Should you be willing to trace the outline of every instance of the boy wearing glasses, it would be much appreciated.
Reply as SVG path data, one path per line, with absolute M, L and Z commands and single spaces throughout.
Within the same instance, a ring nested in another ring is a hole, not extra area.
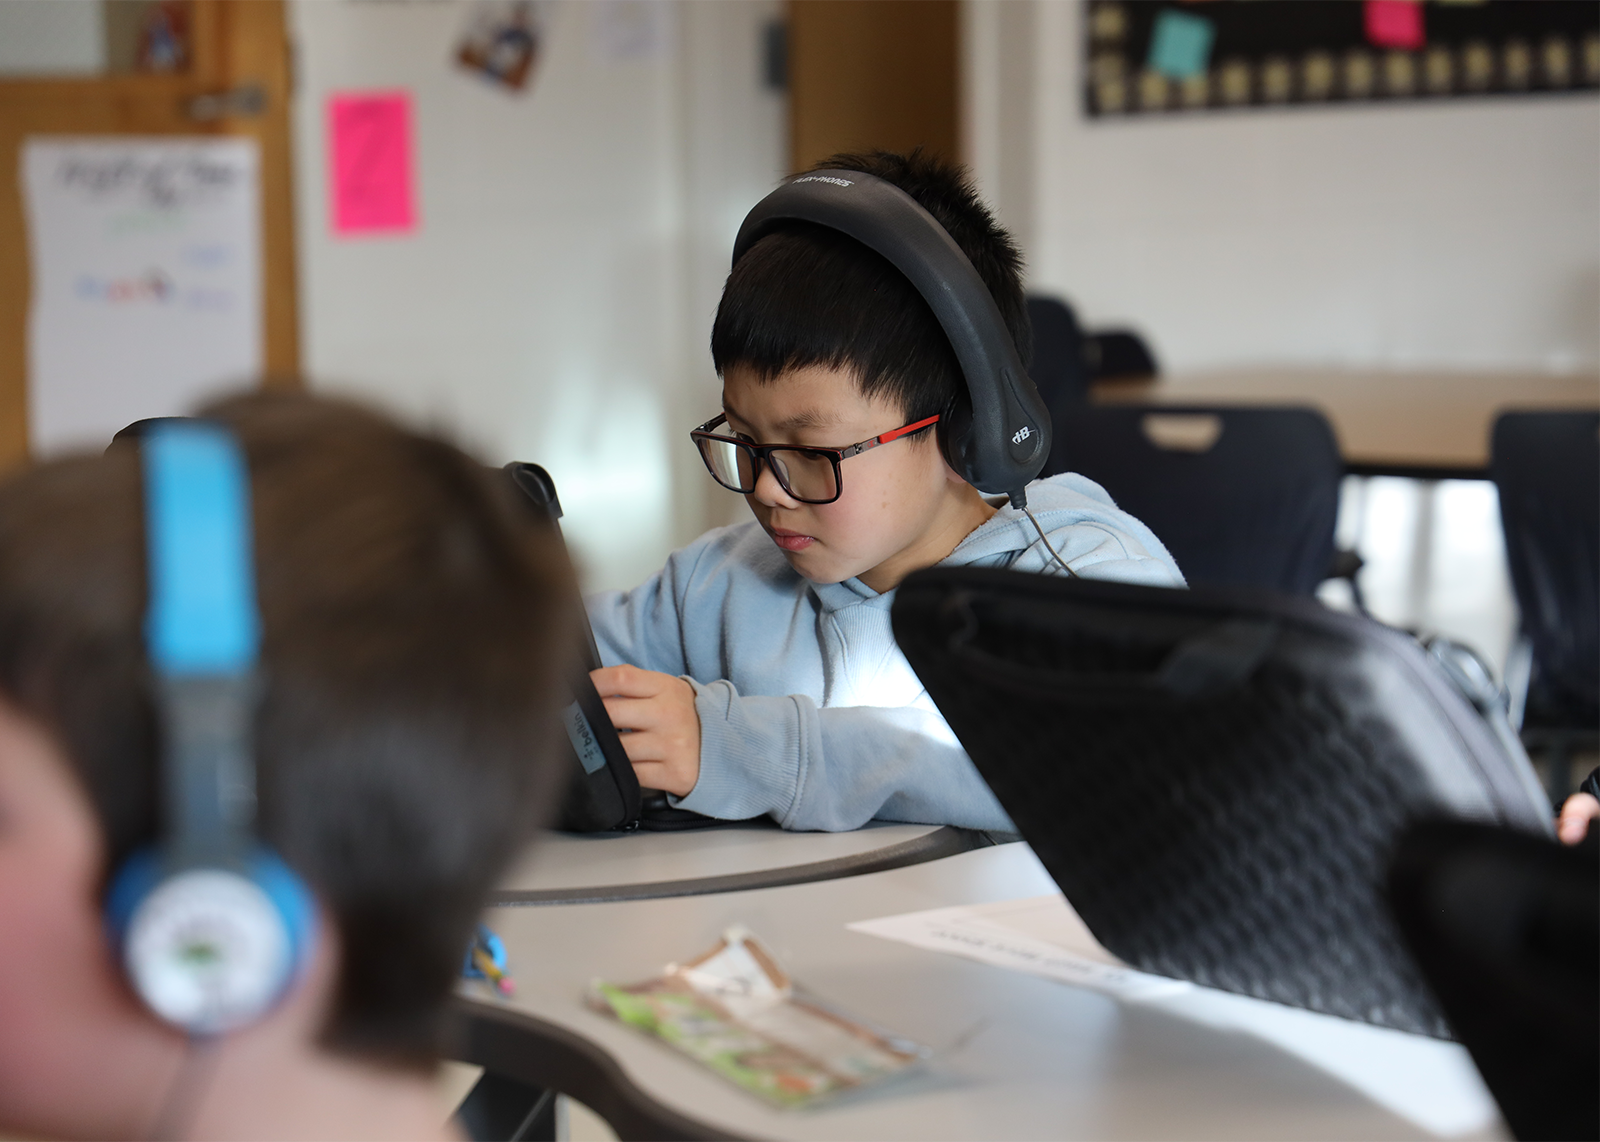
M 941 563 L 1059 572 L 1057 556 L 1079 576 L 1179 587 L 1184 579 L 1159 540 L 1090 481 L 1070 473 L 1030 484 L 1027 499 L 1040 527 L 1000 497 L 986 498 L 948 467 L 936 440 L 939 418 L 966 384 L 948 341 L 924 298 L 885 258 L 845 235 L 808 223 L 792 223 L 758 241 L 738 262 L 727 281 L 712 333 L 712 354 L 723 383 L 723 412 L 690 434 L 715 480 L 745 496 L 756 520 L 712 531 L 670 557 L 665 569 L 634 590 L 595 595 L 587 605 L 604 662 L 593 678 L 643 786 L 666 791 L 679 807 L 730 820 L 770 815 L 787 829 L 846 830 L 877 819 L 1007 830 L 1011 825 L 897 648 L 889 624 L 894 589 L 910 572 Z M 1020 348 L 1030 344 L 1017 248 L 974 194 L 961 170 L 922 155 L 837 155 L 815 169 L 864 171 L 897 185 L 937 218 L 977 269 Z

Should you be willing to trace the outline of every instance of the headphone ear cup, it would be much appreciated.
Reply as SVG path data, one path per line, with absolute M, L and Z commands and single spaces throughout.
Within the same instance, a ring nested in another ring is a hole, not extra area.
M 107 932 L 118 962 L 122 962 L 122 952 L 129 926 L 136 911 L 163 880 L 163 870 L 159 852 L 155 847 L 146 847 L 137 851 L 124 862 L 110 882 L 105 901 L 105 916 Z
M 315 900 L 300 878 L 267 848 L 256 848 L 242 870 L 200 866 L 169 874 L 157 849 L 140 850 L 119 870 L 107 895 L 106 914 L 114 950 L 135 992 L 155 1015 L 191 1034 L 217 1034 L 256 1020 L 282 998 L 301 974 L 314 938 Z
M 303 970 L 309 957 L 316 930 L 317 910 L 314 896 L 304 881 L 270 848 L 259 844 L 253 854 L 250 867 L 250 877 L 273 903 L 284 924 L 290 947 L 290 963 L 284 986 L 290 985 Z
M 938 438 L 944 457 L 952 469 L 969 483 L 973 482 L 973 440 L 971 403 L 964 381 L 947 403 L 937 426 Z

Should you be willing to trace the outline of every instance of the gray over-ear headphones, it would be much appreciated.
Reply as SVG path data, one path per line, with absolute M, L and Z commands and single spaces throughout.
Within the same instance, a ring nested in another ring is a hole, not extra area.
M 957 399 L 940 420 L 940 441 L 950 467 L 983 493 L 1007 493 L 1013 507 L 1026 507 L 1026 486 L 1042 469 L 1050 453 L 1051 427 L 1048 413 L 1021 361 L 1017 348 L 989 290 L 958 245 L 930 213 L 899 187 L 864 172 L 827 170 L 796 176 L 760 201 L 747 215 L 734 242 L 733 263 L 785 221 L 806 221 L 846 234 L 888 259 L 926 300 L 956 353 L 966 384 L 966 400 Z

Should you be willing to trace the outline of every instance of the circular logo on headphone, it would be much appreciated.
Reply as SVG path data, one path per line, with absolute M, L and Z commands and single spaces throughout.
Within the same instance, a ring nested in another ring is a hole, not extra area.
M 248 878 L 225 870 L 201 869 L 178 874 L 159 885 L 137 909 L 127 931 L 125 954 L 128 970 L 141 997 L 158 1016 L 193 1033 L 219 1034 L 253 1020 L 269 1007 L 281 991 L 290 967 L 292 950 L 282 917 L 268 895 Z

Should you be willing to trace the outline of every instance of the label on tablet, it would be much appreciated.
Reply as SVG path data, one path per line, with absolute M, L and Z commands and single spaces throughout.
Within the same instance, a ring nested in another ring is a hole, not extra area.
M 564 709 L 562 716 L 566 731 L 574 751 L 585 772 L 592 775 L 606 767 L 606 759 L 589 722 L 578 704 L 575 700 Z

